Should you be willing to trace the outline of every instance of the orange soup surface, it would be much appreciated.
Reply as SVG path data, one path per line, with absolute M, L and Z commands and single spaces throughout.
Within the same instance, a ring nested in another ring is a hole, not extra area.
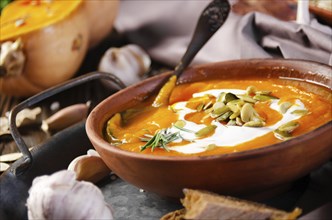
M 146 154 L 182 156 L 224 154 L 243 151 L 261 147 L 285 141 L 311 131 L 332 120 L 332 103 L 331 90 L 320 86 L 304 82 L 280 79 L 254 79 L 250 80 L 212 80 L 178 85 L 173 89 L 169 99 L 169 104 L 158 107 L 153 107 L 151 99 L 133 108 L 114 115 L 106 124 L 105 138 L 111 143 L 124 150 Z

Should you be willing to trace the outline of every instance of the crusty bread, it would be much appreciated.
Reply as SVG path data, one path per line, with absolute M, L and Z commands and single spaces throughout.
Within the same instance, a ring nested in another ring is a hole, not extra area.
M 193 219 L 216 219 L 223 220 L 236 219 L 257 220 L 261 219 L 268 220 L 287 220 L 296 219 L 301 213 L 300 209 L 296 208 L 290 213 L 266 206 L 266 205 L 239 199 L 232 197 L 219 195 L 209 192 L 197 190 L 188 189 L 184 189 L 185 197 L 181 201 L 185 209 L 169 213 L 161 218 L 163 220 L 170 220 Z

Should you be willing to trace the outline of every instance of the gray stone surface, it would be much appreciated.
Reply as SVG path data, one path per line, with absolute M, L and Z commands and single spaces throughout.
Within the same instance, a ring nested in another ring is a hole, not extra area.
M 153 193 L 143 191 L 136 187 L 126 182 L 115 176 L 112 176 L 110 181 L 101 185 L 100 187 L 104 195 L 106 201 L 112 206 L 113 210 L 114 218 L 117 220 L 138 220 L 142 219 L 147 220 L 152 220 L 159 219 L 165 214 L 171 211 L 182 208 L 182 206 L 178 200 L 166 198 L 163 198 Z

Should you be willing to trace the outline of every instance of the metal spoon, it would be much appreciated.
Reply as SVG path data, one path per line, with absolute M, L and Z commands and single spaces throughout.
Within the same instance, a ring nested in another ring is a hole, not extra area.
M 208 4 L 201 14 L 198 21 L 195 29 L 194 34 L 184 55 L 181 60 L 175 68 L 174 75 L 180 76 L 184 70 L 191 62 L 197 53 L 214 34 L 225 22 L 227 18 L 230 11 L 230 5 L 228 0 L 214 0 Z

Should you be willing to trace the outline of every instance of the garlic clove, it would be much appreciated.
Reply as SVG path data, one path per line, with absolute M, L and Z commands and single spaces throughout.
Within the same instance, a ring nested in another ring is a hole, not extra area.
M 31 219 L 113 219 L 111 207 L 105 202 L 104 197 L 100 189 L 92 183 L 84 181 L 77 181 L 75 178 L 75 173 L 72 171 L 66 170 L 62 170 L 50 175 L 46 175 L 35 178 L 29 191 L 29 196 L 27 200 L 28 218 Z
M 96 151 L 91 149 L 87 153 L 87 155 L 84 155 L 77 157 L 69 164 L 68 169 L 74 171 L 76 174 L 76 179 L 78 180 L 82 180 L 89 181 L 95 183 L 99 181 L 105 177 L 110 174 L 111 171 L 104 162 Z
M 143 75 L 149 70 L 151 64 L 151 60 L 149 56 L 143 49 L 136 45 L 132 44 L 119 48 L 111 48 L 107 50 L 101 59 L 98 69 L 99 71 L 106 72 L 113 74 L 119 78 L 126 86 L 128 86 L 137 82 L 141 81 L 144 77 Z
M 60 110 L 42 122 L 42 124 L 41 128 L 45 131 L 58 131 L 70 126 L 78 122 L 83 120 L 87 117 L 90 104 L 89 102 L 85 104 L 77 104 L 69 106 Z

